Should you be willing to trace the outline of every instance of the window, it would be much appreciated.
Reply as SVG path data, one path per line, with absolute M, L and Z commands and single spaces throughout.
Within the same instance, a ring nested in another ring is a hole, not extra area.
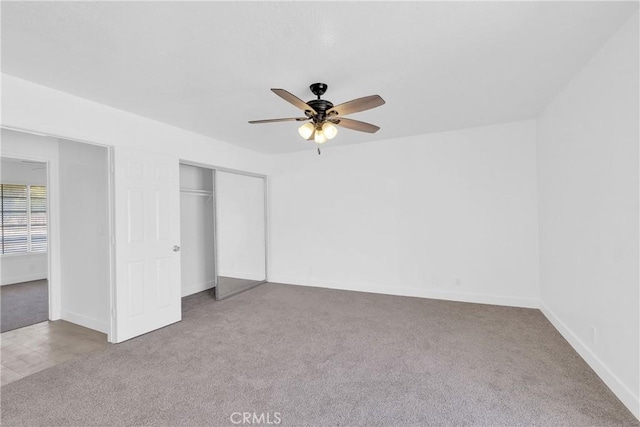
M 0 222 L 1 231 L 0 236 L 0 246 L 1 254 L 8 254 L 38 252 L 47 252 L 47 237 L 46 186 L 11 184 L 0 184 L 1 207 Z

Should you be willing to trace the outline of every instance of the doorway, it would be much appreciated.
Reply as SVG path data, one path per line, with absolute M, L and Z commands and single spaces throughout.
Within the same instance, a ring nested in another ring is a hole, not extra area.
M 32 251 L 32 255 L 41 255 L 42 261 L 29 267 L 36 276 L 27 276 L 28 279 L 46 280 L 48 305 L 45 320 L 56 321 L 62 319 L 105 334 L 110 333 L 111 285 L 112 276 L 111 259 L 111 196 L 110 153 L 108 148 L 104 146 L 23 131 L 3 128 L 1 132 L 2 140 L 2 184 L 16 184 L 16 167 L 33 169 L 31 180 L 18 183 L 24 185 L 32 185 L 23 192 L 28 196 L 23 204 L 28 204 L 27 238 L 21 237 L 20 242 Z M 1 254 L 3 284 L 13 281 L 9 263 L 19 259 L 17 254 Z M 6 228 L 3 224 L 5 252 L 11 252 L 9 228 L 18 229 L 7 222 Z M 20 214 L 6 209 L 2 214 L 8 218 Z M 16 189 L 5 187 L 6 192 Z
M 49 301 L 47 239 L 48 231 L 47 186 L 47 163 L 21 158 L 1 157 L 0 162 L 0 265 L 2 273 L 0 277 L 0 290 L 1 312 L 0 327 L 2 333 L 49 320 Z

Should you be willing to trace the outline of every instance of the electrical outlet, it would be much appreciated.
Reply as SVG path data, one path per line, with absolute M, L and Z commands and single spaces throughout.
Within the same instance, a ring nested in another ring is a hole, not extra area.
M 460 287 L 461 285 L 461 280 L 460 278 L 456 278 L 455 281 L 455 285 L 456 287 Z
M 597 330 L 595 326 L 592 325 L 590 326 L 591 330 L 591 340 L 593 344 L 597 344 Z

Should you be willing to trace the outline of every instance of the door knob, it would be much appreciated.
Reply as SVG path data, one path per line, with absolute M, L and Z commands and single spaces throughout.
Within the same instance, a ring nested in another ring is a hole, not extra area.
M 176 245 L 173 246 L 173 251 L 175 252 L 179 252 L 180 250 L 180 246 Z

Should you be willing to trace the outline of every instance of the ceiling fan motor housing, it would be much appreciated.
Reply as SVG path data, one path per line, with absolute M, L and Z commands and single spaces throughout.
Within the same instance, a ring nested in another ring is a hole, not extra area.
M 321 96 L 325 93 L 328 88 L 328 85 L 324 83 L 315 83 L 310 85 L 310 89 L 313 94 L 317 96 L 317 99 L 306 102 L 310 106 L 317 112 L 317 116 L 313 117 L 313 122 L 317 124 L 323 123 L 327 116 L 326 112 L 334 106 L 331 102 L 321 99 Z
M 313 118 L 316 123 L 324 121 L 327 116 L 326 112 L 334 106 L 330 101 L 319 99 L 315 100 L 311 100 L 306 103 L 313 108 L 318 114 Z

